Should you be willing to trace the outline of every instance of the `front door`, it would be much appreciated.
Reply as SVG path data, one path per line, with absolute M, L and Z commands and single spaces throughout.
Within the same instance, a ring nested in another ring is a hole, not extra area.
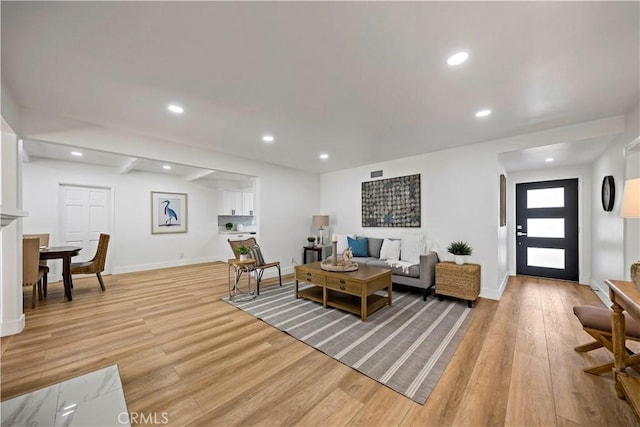
M 516 184 L 516 270 L 517 274 L 575 281 L 579 280 L 578 261 L 578 179 L 559 180 Z

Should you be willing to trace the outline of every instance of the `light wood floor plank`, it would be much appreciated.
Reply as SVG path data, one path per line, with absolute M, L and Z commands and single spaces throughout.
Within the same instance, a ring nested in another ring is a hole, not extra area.
M 118 364 L 129 411 L 160 416 L 166 412 L 169 425 L 199 425 L 456 426 L 546 425 L 579 426 L 607 425 L 626 426 L 639 425 L 627 403 L 616 398 L 610 376 L 595 376 L 582 373 L 583 367 L 612 359 L 603 348 L 583 355 L 573 351 L 573 346 L 590 340 L 571 311 L 578 304 L 602 305 L 592 289 L 572 283 L 526 277 L 511 277 L 501 301 L 479 300 L 472 310 L 468 332 L 425 405 L 418 404 L 220 300 L 228 293 L 226 263 L 210 263 L 104 277 L 107 289 L 102 293 L 94 276 L 74 280 L 74 301 L 66 303 L 61 283 L 50 284 L 49 296 L 31 311 L 29 290 L 25 291 L 26 328 L 21 334 L 0 339 L 0 380 L 2 401 L 112 364 Z M 269 279 L 261 287 L 277 286 L 277 280 Z

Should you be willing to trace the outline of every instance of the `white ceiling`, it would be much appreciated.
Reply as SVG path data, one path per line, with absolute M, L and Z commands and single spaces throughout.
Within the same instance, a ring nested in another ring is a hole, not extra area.
M 639 100 L 640 29 L 639 2 L 17 2 L 1 1 L 2 77 L 21 108 L 60 118 L 73 119 L 122 131 L 311 171 L 326 172 L 627 113 Z M 453 70 L 445 64 L 448 55 L 461 49 L 470 51 L 470 60 Z M 184 105 L 185 113 L 178 117 L 166 112 L 170 101 Z M 493 115 L 479 121 L 473 114 L 484 106 L 493 109 Z M 268 147 L 260 141 L 262 133 L 273 133 L 277 141 Z M 331 157 L 324 162 L 317 158 L 322 151 Z
M 198 168 L 190 166 L 167 162 L 161 162 L 152 159 L 138 158 L 95 150 L 82 149 L 78 150 L 70 146 L 26 139 L 23 143 L 24 151 L 26 155 L 25 162 L 36 162 L 42 159 L 51 159 L 63 161 L 103 166 L 111 169 L 116 173 L 125 174 L 139 172 L 155 173 L 180 177 L 191 182 L 201 180 L 212 181 L 218 184 L 231 182 L 240 187 L 250 185 L 254 177 L 241 174 Z M 72 156 L 71 151 L 78 151 L 82 153 L 81 157 Z M 162 168 L 166 165 L 171 166 L 169 170 Z

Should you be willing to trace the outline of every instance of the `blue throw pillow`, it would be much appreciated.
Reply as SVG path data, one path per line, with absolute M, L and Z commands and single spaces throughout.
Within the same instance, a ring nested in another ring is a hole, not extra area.
M 352 249 L 353 257 L 368 257 L 368 238 L 362 238 L 357 240 L 347 237 L 348 242 L 348 246 Z

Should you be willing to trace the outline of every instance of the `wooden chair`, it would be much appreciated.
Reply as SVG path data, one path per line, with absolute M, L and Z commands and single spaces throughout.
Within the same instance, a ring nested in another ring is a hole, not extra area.
M 40 247 L 48 247 L 49 245 L 50 236 L 49 233 L 39 233 L 37 234 L 23 234 L 23 238 L 38 238 Z M 45 272 L 42 281 L 42 287 L 45 298 L 47 296 L 48 272 L 49 274 L 48 260 L 40 260 L 39 264 L 41 268 L 44 268 Z
M 36 288 L 38 292 L 39 299 L 42 299 L 42 291 L 41 282 L 45 273 L 44 269 L 39 266 L 39 259 L 40 261 L 39 250 L 40 242 L 38 238 L 23 238 L 23 286 L 33 286 L 32 301 L 32 309 L 34 309 L 36 304 Z
M 587 352 L 595 349 L 605 347 L 613 354 L 612 334 L 611 327 L 611 310 L 607 308 L 594 306 L 573 306 L 574 313 L 583 326 L 584 331 L 593 337 L 595 341 L 575 347 L 574 350 L 578 352 Z M 626 340 L 640 341 L 640 323 L 624 312 L 625 317 L 626 331 Z M 586 368 L 583 371 L 585 372 L 597 375 L 610 372 L 615 363 L 611 362 Z M 636 364 L 640 364 L 640 354 L 636 354 L 627 347 L 626 351 L 629 356 L 628 363 L 632 365 Z
M 264 271 L 269 268 L 277 268 L 279 279 L 279 285 L 282 286 L 280 262 L 278 261 L 266 263 L 264 260 L 261 250 L 254 237 L 243 240 L 228 240 L 235 258 L 238 259 L 239 257 L 235 250 L 238 246 L 245 246 L 251 249 L 251 257 L 256 260 L 256 265 L 255 269 L 256 275 L 256 283 L 257 295 L 259 295 L 260 288 L 260 284 Z
M 93 260 L 82 262 L 71 263 L 70 270 L 71 274 L 96 274 L 102 291 L 106 290 L 104 284 L 101 274 L 104 271 L 107 253 L 108 245 L 110 239 L 110 235 L 101 233 L 99 239 L 97 250 Z

